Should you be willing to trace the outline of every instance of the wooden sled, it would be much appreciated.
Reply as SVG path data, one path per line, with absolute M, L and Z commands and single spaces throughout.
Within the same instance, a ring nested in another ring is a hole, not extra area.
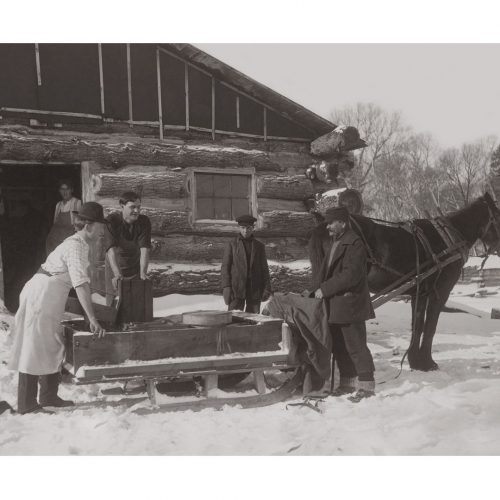
M 116 330 L 108 332 L 103 339 L 95 339 L 85 328 L 84 322 L 72 321 L 63 323 L 66 342 L 66 366 L 76 384 L 97 384 L 136 381 L 144 382 L 152 408 L 176 411 L 188 409 L 221 408 L 226 405 L 247 408 L 269 405 L 289 398 L 301 383 L 301 375 L 295 356 L 295 351 L 290 330 L 281 319 L 236 311 L 229 315 L 232 323 L 224 325 L 195 325 L 183 324 L 180 316 L 161 318 L 148 322 L 127 324 Z M 188 379 L 203 380 L 203 391 L 192 401 L 175 401 L 176 397 L 168 396 L 168 402 L 161 402 L 156 389 L 157 384 L 163 382 L 181 381 Z M 251 374 L 256 395 L 225 394 L 218 386 L 218 377 L 225 377 L 241 373 L 240 380 Z M 265 370 L 293 371 L 293 376 L 275 390 L 267 388 L 264 374 Z M 144 413 L 152 410 L 143 408 L 137 411 Z

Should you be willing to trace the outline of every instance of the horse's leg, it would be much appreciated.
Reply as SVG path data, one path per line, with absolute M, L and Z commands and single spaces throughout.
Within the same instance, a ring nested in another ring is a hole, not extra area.
M 452 268 L 443 270 L 441 275 L 434 286 L 430 296 L 427 308 L 422 343 L 420 347 L 420 357 L 421 369 L 425 371 L 436 370 L 439 368 L 437 364 L 432 357 L 432 350 L 433 340 L 437 327 L 440 314 L 447 301 L 450 294 L 460 274 L 460 268 Z
M 416 296 L 412 295 L 411 303 L 412 309 L 412 324 L 411 322 L 412 334 L 410 344 L 408 351 L 408 359 L 411 369 L 419 370 L 421 369 L 420 352 L 420 341 L 424 327 L 425 313 L 427 302 L 427 296 L 420 296 L 417 302 Z

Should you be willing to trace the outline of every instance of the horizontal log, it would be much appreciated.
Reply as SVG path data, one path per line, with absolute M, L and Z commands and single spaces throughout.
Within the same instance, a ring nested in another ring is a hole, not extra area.
M 165 211 L 185 211 L 188 207 L 188 200 L 186 197 L 182 198 L 171 198 L 163 199 L 158 197 L 154 198 L 146 197 L 141 197 L 141 206 L 143 210 L 149 209 L 161 209 Z M 107 210 L 121 210 L 119 203 L 119 197 L 109 198 L 104 198 L 97 195 L 94 200 L 109 208 Z
M 167 210 L 159 208 L 151 208 L 145 207 L 140 211 L 150 219 L 152 228 L 152 234 L 156 236 L 166 236 L 172 234 L 226 236 L 239 234 L 236 223 L 226 223 L 214 221 L 195 221 L 193 224 L 190 220 L 190 212 L 184 211 Z M 313 216 L 307 212 L 278 211 L 260 212 L 256 233 L 256 237 L 296 237 L 305 238 L 314 225 Z M 106 214 L 116 211 L 116 206 L 104 206 Z
M 280 211 L 276 210 L 259 214 L 262 220 L 262 226 L 258 233 L 268 236 L 277 236 L 282 235 L 291 236 L 306 237 L 308 233 L 314 226 L 314 217 L 308 212 L 300 212 Z
M 152 258 L 155 260 L 163 260 L 167 262 L 177 261 L 180 262 L 217 262 L 221 260 L 227 243 L 234 238 L 234 235 L 222 236 L 173 235 L 165 237 L 153 237 L 153 243 Z M 302 259 L 307 258 L 307 240 L 298 238 L 271 238 L 259 237 L 258 239 L 265 244 L 267 258 L 272 260 L 283 261 Z
M 257 178 L 257 195 L 261 198 L 268 198 L 290 200 L 304 200 L 314 195 L 313 183 L 305 176 L 305 171 L 300 175 L 285 176 L 269 175 L 259 175 Z
M 124 191 L 128 190 L 135 191 L 143 197 L 180 198 L 186 196 L 186 190 L 185 186 L 187 179 L 187 175 L 181 172 L 149 173 L 120 173 L 98 173 L 93 175 L 91 181 L 92 187 L 95 195 L 107 197 L 119 197 Z
M 142 208 L 141 213 L 145 215 L 150 219 L 152 228 L 152 235 L 166 235 L 176 233 L 189 232 L 192 230 L 189 222 L 188 214 L 184 211 L 169 211 L 161 209 L 147 208 Z M 115 207 L 104 206 L 104 210 L 106 215 L 117 210 Z
M 154 296 L 161 296 L 174 293 L 187 294 L 221 294 L 220 265 L 204 266 L 189 265 L 185 271 L 173 265 L 155 263 L 152 267 L 150 273 L 153 284 Z M 295 268 L 284 265 L 271 264 L 269 266 L 273 291 L 278 292 L 294 292 L 299 293 L 311 287 L 312 277 L 309 267 L 301 268 Z
M 312 161 L 312 157 L 307 153 L 279 151 L 275 152 L 257 149 L 260 143 L 248 141 L 248 148 L 227 146 L 217 143 L 210 142 L 203 144 L 173 144 L 157 139 L 131 135 L 92 134 L 64 131 L 48 131 L 34 130 L 27 127 L 1 126 L 0 131 L 0 160 L 25 160 L 41 162 L 58 161 L 70 163 L 86 161 L 94 161 L 104 168 L 119 168 L 130 164 L 151 165 L 165 165 L 171 168 L 204 167 L 230 168 L 253 167 L 257 171 L 282 172 L 293 170 L 304 171 Z
M 279 210 L 282 210 L 298 212 L 306 212 L 307 208 L 305 204 L 302 200 L 286 200 L 282 199 L 262 198 L 258 198 L 257 202 L 259 211 L 264 212 Z

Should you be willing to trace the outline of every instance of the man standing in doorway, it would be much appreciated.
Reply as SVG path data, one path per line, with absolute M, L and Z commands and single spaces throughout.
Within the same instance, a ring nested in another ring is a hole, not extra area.
M 375 317 L 367 282 L 367 260 L 365 247 L 360 237 L 350 228 L 348 210 L 342 206 L 328 209 L 325 215 L 328 230 L 332 239 L 331 249 L 324 257 L 319 275 L 319 283 L 314 297 L 326 300 L 329 307 L 329 321 L 333 344 L 333 353 L 336 359 L 340 374 L 340 385 L 332 394 L 338 396 L 355 392 L 356 376 L 358 380 L 358 390 L 350 399 L 353 403 L 374 395 L 375 384 L 374 379 L 374 365 L 371 353 L 367 345 L 365 321 Z
M 140 214 L 141 202 L 139 195 L 134 192 L 124 192 L 119 200 L 121 211 L 110 214 L 107 218 L 109 231 L 106 243 L 106 252 L 113 275 L 112 282 L 116 290 L 118 279 L 129 278 L 139 278 L 143 280 L 148 279 L 148 272 L 151 244 L 151 223 L 147 216 Z
M 272 293 L 270 277 L 264 244 L 253 237 L 255 218 L 250 215 L 242 215 L 236 219 L 240 235 L 228 243 L 225 249 L 221 271 L 224 301 L 228 306 L 228 310 L 244 310 L 253 313 L 259 313 L 261 301 L 267 300 Z

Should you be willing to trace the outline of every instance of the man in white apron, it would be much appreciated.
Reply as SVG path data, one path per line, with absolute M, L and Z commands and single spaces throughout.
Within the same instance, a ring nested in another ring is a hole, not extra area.
M 73 225 L 74 221 L 74 211 L 78 212 L 81 209 L 82 203 L 79 199 L 73 196 L 74 187 L 72 181 L 68 179 L 64 179 L 59 182 L 58 187 L 62 200 L 57 203 L 55 210 L 53 224 L 47 237 L 46 242 L 46 254 L 47 256 L 61 243 L 75 232 Z
M 18 400 L 18 412 L 22 414 L 34 412 L 43 412 L 43 406 L 71 406 L 74 402 L 62 400 L 57 394 L 60 378 L 60 371 L 64 358 L 64 346 L 61 322 L 70 288 L 75 288 L 79 300 L 89 320 L 91 332 L 102 338 L 104 331 L 95 317 L 92 305 L 88 267 L 89 243 L 97 240 L 103 233 L 105 221 L 103 215 L 103 207 L 95 202 L 86 202 L 74 216 L 76 233 L 63 241 L 47 258 L 38 271 L 24 287 L 20 296 L 20 305 L 16 315 L 12 332 L 14 336 L 13 347 L 9 368 L 19 371 Z M 40 382 L 39 404 L 37 401 L 38 382 Z

